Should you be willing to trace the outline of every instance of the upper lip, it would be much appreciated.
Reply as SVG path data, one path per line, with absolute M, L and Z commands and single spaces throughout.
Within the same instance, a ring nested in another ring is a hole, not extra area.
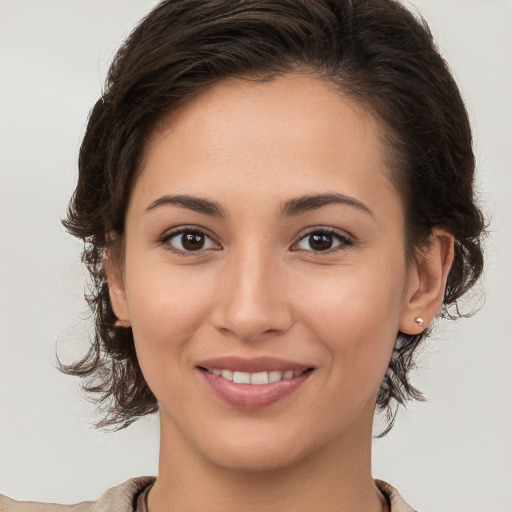
M 196 366 L 206 369 L 222 369 L 252 373 L 256 373 L 266 371 L 285 371 L 302 372 L 308 370 L 311 366 L 293 361 L 267 356 L 262 356 L 254 358 L 245 358 L 237 356 L 224 356 L 201 361 Z

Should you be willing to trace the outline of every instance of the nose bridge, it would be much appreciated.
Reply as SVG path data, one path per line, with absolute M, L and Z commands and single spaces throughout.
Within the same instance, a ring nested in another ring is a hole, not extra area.
M 235 250 L 227 260 L 220 275 L 219 292 L 216 315 L 216 324 L 219 329 L 230 332 L 242 340 L 250 341 L 265 333 L 285 331 L 291 325 L 292 317 L 290 308 L 283 287 L 284 276 L 282 267 L 278 259 L 270 248 L 264 244 L 252 243 Z

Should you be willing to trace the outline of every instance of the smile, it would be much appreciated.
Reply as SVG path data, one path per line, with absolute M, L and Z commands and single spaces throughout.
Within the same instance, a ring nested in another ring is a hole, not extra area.
M 283 400 L 298 391 L 314 372 L 313 367 L 298 363 L 270 357 L 263 357 L 252 359 L 247 359 L 235 357 L 223 357 L 201 362 L 197 367 L 208 389 L 225 404 L 236 409 L 246 409 L 255 410 L 267 407 Z
M 253 373 L 223 369 L 214 368 L 212 369 L 207 368 L 206 370 L 214 375 L 219 376 L 226 380 L 240 384 L 245 384 L 260 385 L 279 382 L 284 379 L 286 380 L 298 377 L 304 372 L 299 371 L 295 372 L 291 370 L 282 371 L 278 370 L 262 371 Z

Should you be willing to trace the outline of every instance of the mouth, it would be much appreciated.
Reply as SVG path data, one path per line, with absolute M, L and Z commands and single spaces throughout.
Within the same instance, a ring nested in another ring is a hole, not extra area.
M 201 362 L 197 367 L 208 387 L 221 401 L 230 406 L 241 409 L 260 409 L 271 405 L 284 399 L 299 389 L 314 372 L 314 367 L 279 359 L 266 357 L 253 359 L 247 359 L 232 357 L 227 357 Z
M 265 370 L 253 373 L 229 369 L 209 368 L 200 368 L 200 369 L 208 372 L 213 375 L 218 376 L 228 381 L 240 384 L 262 385 L 267 384 L 277 383 L 283 380 L 288 380 L 299 377 L 304 373 L 313 370 L 309 368 L 303 371 L 283 370 Z

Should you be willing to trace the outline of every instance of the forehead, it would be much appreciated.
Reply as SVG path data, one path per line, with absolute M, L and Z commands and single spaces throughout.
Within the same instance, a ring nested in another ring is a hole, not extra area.
M 350 124 L 350 129 L 342 134 L 347 141 L 361 137 L 372 138 L 380 132 L 380 124 L 374 116 L 358 102 L 333 83 L 320 77 L 298 73 L 289 73 L 285 75 L 267 80 L 232 78 L 219 81 L 169 113 L 161 119 L 149 140 L 148 149 L 163 136 L 184 131 L 195 131 L 203 136 L 211 135 L 217 140 L 225 134 L 234 144 L 249 134 L 253 137 L 259 134 L 263 137 L 271 127 L 283 134 L 292 135 L 291 130 L 297 135 L 300 128 L 308 139 L 315 132 L 318 137 L 326 136 L 324 129 L 336 126 L 337 131 Z M 281 145 L 284 141 L 284 136 L 275 141 Z M 311 128 L 307 134 L 304 129 L 306 124 Z M 207 134 L 213 128 L 214 133 Z M 236 124 L 236 131 L 231 130 Z
M 235 79 L 221 81 L 165 117 L 149 139 L 135 195 L 151 197 L 166 192 L 192 193 L 202 195 L 215 193 L 227 200 L 231 193 L 241 195 L 283 199 L 284 194 L 294 196 L 317 192 L 337 192 L 363 198 L 371 202 L 380 197 L 384 188 L 397 198 L 386 163 L 387 149 L 379 136 L 380 126 L 376 118 L 354 100 L 343 94 L 332 84 L 318 78 L 301 75 L 286 75 L 270 81 L 260 82 Z

